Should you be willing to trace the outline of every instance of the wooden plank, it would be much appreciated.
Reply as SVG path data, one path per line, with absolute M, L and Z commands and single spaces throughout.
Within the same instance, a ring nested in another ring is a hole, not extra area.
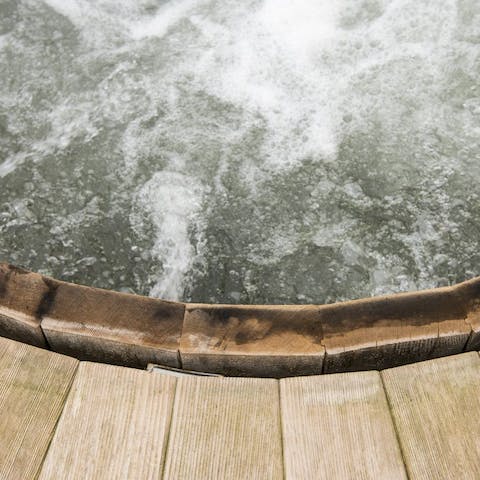
M 0 336 L 40 347 L 46 347 L 45 339 L 40 326 L 41 316 L 44 309 L 50 302 L 52 291 L 49 281 L 40 275 L 5 263 L 0 263 Z
M 282 479 L 283 475 L 278 382 L 272 379 L 192 377 L 178 379 L 176 396 L 164 478 L 174 480 L 189 479 L 201 480 L 230 479 L 240 480 L 245 479 Z
M 184 304 L 78 285 L 61 282 L 50 279 L 55 288 L 54 294 L 48 306 L 43 309 L 41 327 L 51 348 L 57 352 L 73 356 L 83 360 L 144 368 L 150 363 L 179 367 L 178 352 L 185 308 Z
M 60 420 L 42 469 L 39 479 L 141 479 L 160 478 L 162 469 L 167 436 L 169 428 L 176 378 L 123 367 L 82 362 Z
M 480 479 L 480 360 L 476 352 L 468 353 L 395 368 L 382 372 L 386 389 L 402 447 L 408 471 L 411 478 L 420 479 Z
M 312 306 L 281 306 L 215 305 L 189 304 L 186 308 L 180 347 L 183 367 L 192 370 L 216 373 L 231 376 L 271 377 L 278 378 L 290 376 L 321 373 L 325 350 L 322 344 L 322 327 L 319 321 L 318 307 Z
M 463 352 L 471 331 L 470 325 L 465 321 L 467 310 L 465 299 L 455 288 L 447 287 L 430 290 L 405 293 L 322 306 L 319 309 L 324 335 L 323 343 L 326 349 L 324 365 L 324 373 L 334 373 L 347 371 L 380 370 L 405 364 Z
M 35 478 L 48 447 L 57 421 L 60 415 L 78 363 L 77 360 L 0 337 L 0 479 L 25 480 Z
M 466 321 L 473 329 L 466 347 L 466 351 L 476 350 L 480 350 L 480 277 L 478 277 L 462 283 L 456 286 L 456 289 L 464 296 L 468 312 L 466 317 Z
M 406 479 L 406 473 L 379 373 L 375 372 L 358 372 L 286 379 L 281 380 L 281 403 L 286 479 Z

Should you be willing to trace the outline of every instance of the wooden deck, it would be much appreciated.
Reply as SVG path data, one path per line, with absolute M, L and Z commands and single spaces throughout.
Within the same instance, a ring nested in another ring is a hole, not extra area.
M 185 376 L 177 377 L 161 373 L 98 363 L 85 362 L 0 337 L 0 479 L 43 479 L 259 479 L 480 479 L 480 358 L 476 351 L 398 367 L 380 372 L 356 372 L 284 379 L 269 379 Z

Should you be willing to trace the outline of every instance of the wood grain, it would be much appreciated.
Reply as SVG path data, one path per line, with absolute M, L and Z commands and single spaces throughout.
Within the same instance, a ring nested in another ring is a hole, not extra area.
M 151 362 L 179 368 L 178 351 L 185 308 L 184 304 L 78 285 L 47 279 L 56 288 L 49 304 L 43 309 L 41 327 L 51 348 L 57 352 L 76 357 L 81 360 L 115 364 L 129 367 L 144 368 Z
M 284 379 L 280 381 L 281 389 L 281 402 L 286 479 L 296 480 L 309 479 L 406 479 L 406 474 L 384 391 L 378 371 L 353 373 Z
M 158 479 L 161 475 L 174 395 L 176 378 L 127 368 L 85 362 L 80 364 L 77 375 L 40 475 L 39 479 L 82 479 Z
M 4 263 L 0 263 L 0 336 L 12 339 L 21 342 L 45 348 L 46 344 L 44 336 L 40 327 L 41 314 L 45 305 L 49 303 L 50 293 L 50 287 L 41 275 Z
M 202 480 L 231 479 L 266 480 L 283 478 L 282 455 L 279 409 L 279 396 L 278 381 L 269 379 L 217 378 L 186 377 L 178 380 L 177 389 L 164 478 L 175 480 L 188 479 Z
M 381 372 L 383 377 L 410 477 L 416 479 L 480 479 L 480 360 L 476 351 L 463 354 L 395 368 Z
M 314 306 L 293 306 L 215 305 L 187 304 L 180 344 L 180 351 L 183 367 L 191 370 L 204 371 L 230 376 L 265 377 L 278 378 L 303 374 L 320 374 L 322 370 L 325 349 L 322 344 L 323 333 L 319 318 L 318 308 Z
M 2 338 L 0 338 L 0 479 L 27 480 L 35 477 L 46 452 L 77 367 L 78 361 L 64 356 Z
M 430 290 L 397 294 L 326 305 L 319 307 L 324 335 L 323 343 L 326 349 L 323 373 L 337 373 L 349 371 L 379 370 L 447 355 L 462 353 L 470 335 L 471 327 L 465 320 L 467 313 L 467 307 L 464 297 L 452 286 Z

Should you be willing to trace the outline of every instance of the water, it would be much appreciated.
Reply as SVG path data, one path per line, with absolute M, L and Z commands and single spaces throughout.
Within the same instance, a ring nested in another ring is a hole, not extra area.
M 476 0 L 169 0 L 0 0 L 0 258 L 68 281 L 186 301 L 266 303 L 319 303 L 450 284 L 480 274 L 480 2 Z

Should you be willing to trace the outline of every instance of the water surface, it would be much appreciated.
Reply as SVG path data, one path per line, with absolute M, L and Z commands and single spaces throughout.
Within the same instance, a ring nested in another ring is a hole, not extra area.
M 450 284 L 480 274 L 480 3 L 476 0 L 169 0 L 0 0 L 0 258 L 68 281 L 174 299 L 210 302 L 282 303 L 319 303 Z

